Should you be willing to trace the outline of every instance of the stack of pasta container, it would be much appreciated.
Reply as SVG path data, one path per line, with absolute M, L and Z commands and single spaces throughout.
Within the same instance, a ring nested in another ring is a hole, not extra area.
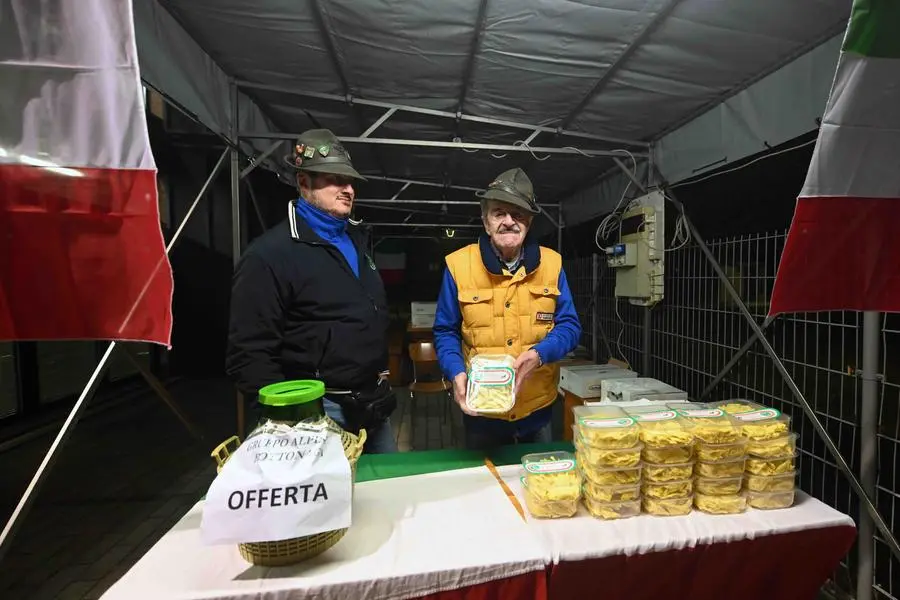
M 585 506 L 594 517 L 605 519 L 617 519 L 640 514 L 641 470 L 641 458 L 643 446 L 639 440 L 639 430 L 634 419 L 616 406 L 580 406 L 574 408 L 574 438 L 577 460 L 583 475 L 583 498 Z
M 657 404 L 626 409 L 627 413 L 635 420 L 638 425 L 643 457 L 642 506 L 644 511 L 650 514 L 662 516 L 684 515 L 691 512 L 694 498 L 693 470 L 694 466 L 694 434 L 675 410 Z
M 695 486 L 694 505 L 700 511 L 712 514 L 734 514 L 744 512 L 747 507 L 747 496 L 742 492 L 744 468 L 747 456 L 747 444 L 740 427 L 731 416 L 722 409 L 712 406 L 694 403 L 677 407 L 676 411 L 695 438 L 697 462 L 695 466 L 694 481 Z
M 522 478 L 525 501 L 530 514 L 537 518 L 561 518 L 572 517 L 577 513 L 579 500 L 581 495 L 581 477 L 577 468 L 576 457 L 568 451 L 526 454 L 522 459 L 525 474 Z
M 778 509 L 791 507 L 794 503 L 796 483 L 797 434 L 790 431 L 791 418 L 777 410 L 744 400 L 730 400 L 717 403 L 717 407 L 731 414 L 738 424 L 746 441 L 747 457 L 744 476 L 744 488 L 749 506 L 759 509 Z

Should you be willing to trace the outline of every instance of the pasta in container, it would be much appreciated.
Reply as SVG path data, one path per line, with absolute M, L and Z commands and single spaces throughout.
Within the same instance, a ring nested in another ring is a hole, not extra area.
M 748 443 L 746 439 L 741 438 L 738 442 L 719 444 L 697 443 L 696 448 L 697 459 L 706 462 L 717 462 L 734 459 L 739 459 L 746 456 Z
M 759 475 L 747 474 L 744 479 L 744 485 L 748 491 L 760 493 L 791 492 L 795 489 L 796 470 L 785 473 L 776 475 Z
M 765 406 L 743 399 L 733 399 L 710 403 L 707 406 L 718 408 L 731 415 L 758 410 L 766 408 Z
M 508 355 L 477 355 L 472 358 L 469 370 L 466 400 L 467 407 L 475 412 L 489 414 L 505 413 L 512 409 L 515 403 L 514 391 L 515 383 L 514 358 Z
M 586 444 L 592 447 L 602 449 L 612 449 L 631 448 L 639 443 L 639 429 L 635 420 L 618 407 L 612 406 L 578 406 L 573 409 L 576 430 Z
M 642 501 L 643 510 L 649 514 L 659 516 L 675 516 L 686 515 L 690 513 L 693 505 L 693 496 L 690 495 L 682 498 L 672 498 L 662 499 L 645 496 Z
M 760 493 L 749 491 L 747 492 L 748 502 L 750 506 L 756 509 L 767 510 L 788 508 L 793 505 L 795 498 L 795 490 L 792 490 L 784 492 Z
M 743 436 L 752 441 L 764 441 L 784 437 L 790 433 L 790 418 L 776 409 L 766 408 L 759 410 L 735 414 L 734 416 L 740 423 Z
M 693 479 L 687 479 L 680 481 L 672 481 L 659 483 L 646 481 L 642 484 L 642 490 L 644 498 L 649 498 L 664 499 L 689 497 L 693 492 Z
M 543 506 L 548 512 L 552 506 L 554 516 L 572 516 L 577 510 L 577 503 L 581 495 L 581 477 L 576 467 L 575 456 L 567 452 L 550 453 L 526 454 L 521 461 L 526 471 L 522 482 L 527 489 L 526 502 L 532 502 L 540 513 Z M 568 514 L 556 514 L 564 512 Z
M 792 456 L 796 451 L 796 445 L 798 437 L 797 433 L 793 433 L 766 440 L 748 440 L 747 447 L 747 453 L 752 456 L 764 458 L 782 458 Z
M 746 457 L 742 457 L 735 459 L 731 459 L 715 462 L 705 462 L 701 461 L 696 463 L 695 471 L 698 476 L 715 478 L 724 477 L 733 477 L 743 475 L 745 469 Z
M 583 497 L 588 497 L 599 502 L 620 502 L 640 500 L 640 485 L 636 484 L 622 485 L 599 485 L 585 479 L 583 489 Z
M 683 480 L 691 478 L 694 470 L 694 461 L 677 464 L 657 464 L 645 462 L 643 465 L 643 473 L 644 477 L 647 481 L 658 482 L 662 482 Z
M 620 501 L 602 502 L 594 499 L 589 496 L 584 496 L 584 502 L 585 506 L 590 514 L 597 518 L 608 520 L 625 518 L 639 515 L 641 508 L 641 501 L 638 499 L 630 501 Z
M 710 495 L 704 494 L 697 492 L 694 497 L 694 504 L 697 509 L 708 514 L 738 514 L 746 511 L 748 500 L 747 496 L 742 494 L 720 495 Z
M 717 408 L 707 408 L 702 405 L 695 407 L 681 408 L 676 411 L 697 441 L 709 444 L 726 444 L 741 441 L 741 430 L 735 423 L 731 416 L 721 409 Z
M 641 479 L 642 469 L 641 465 L 633 467 L 622 468 L 618 467 L 599 468 L 584 464 L 579 464 L 585 478 L 598 485 L 623 485 L 639 483 Z
M 664 410 L 637 410 L 629 413 L 637 422 L 640 429 L 640 438 L 647 448 L 668 448 L 679 446 L 691 445 L 694 440 L 694 436 L 678 416 L 677 411 L 666 409 Z
M 551 499 L 555 495 L 541 484 L 535 484 L 533 479 L 530 486 L 527 477 L 521 477 L 526 507 L 531 515 L 536 518 L 566 518 L 574 516 L 577 512 L 578 506 L 578 498 L 565 498 Z
M 595 467 L 633 467 L 640 463 L 643 445 L 639 443 L 631 448 L 611 449 L 599 448 L 589 445 L 576 431 L 574 444 L 580 464 Z
M 789 457 L 771 459 L 752 457 L 748 457 L 746 463 L 746 470 L 747 474 L 768 476 L 788 473 L 795 470 L 795 463 L 796 453 Z
M 701 494 L 714 496 L 731 495 L 739 494 L 742 488 L 743 476 L 739 476 L 714 478 L 708 477 L 697 477 L 695 481 L 695 488 L 698 495 Z

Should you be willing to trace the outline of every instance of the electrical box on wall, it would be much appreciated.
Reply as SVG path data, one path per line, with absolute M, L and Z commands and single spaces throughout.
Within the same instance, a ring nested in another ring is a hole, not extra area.
M 627 298 L 631 304 L 642 306 L 652 306 L 663 300 L 664 292 L 664 265 L 665 223 L 664 218 L 665 198 L 661 191 L 652 191 L 645 196 L 635 199 L 622 215 L 618 243 L 606 249 L 608 267 L 616 269 L 616 282 L 615 293 L 617 297 Z

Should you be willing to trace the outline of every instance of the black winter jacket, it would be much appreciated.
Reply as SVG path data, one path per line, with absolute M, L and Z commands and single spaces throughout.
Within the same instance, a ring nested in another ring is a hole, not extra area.
M 241 257 L 233 278 L 226 371 L 243 393 L 254 399 L 260 388 L 271 383 L 293 379 L 321 379 L 330 389 L 367 390 L 375 386 L 378 376 L 388 365 L 387 340 L 388 314 L 384 286 L 367 249 L 367 234 L 351 221 L 348 231 L 359 256 L 359 274 L 357 278 L 338 249 L 322 240 L 296 213 L 292 202 L 289 218 L 254 241 Z

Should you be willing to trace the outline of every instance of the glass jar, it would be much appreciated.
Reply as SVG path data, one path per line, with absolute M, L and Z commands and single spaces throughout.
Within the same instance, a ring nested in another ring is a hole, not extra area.
M 259 390 L 260 420 L 260 425 L 269 420 L 293 426 L 300 421 L 324 417 L 325 413 L 322 399 L 325 393 L 325 387 L 323 382 L 315 380 L 292 380 L 269 385 Z

